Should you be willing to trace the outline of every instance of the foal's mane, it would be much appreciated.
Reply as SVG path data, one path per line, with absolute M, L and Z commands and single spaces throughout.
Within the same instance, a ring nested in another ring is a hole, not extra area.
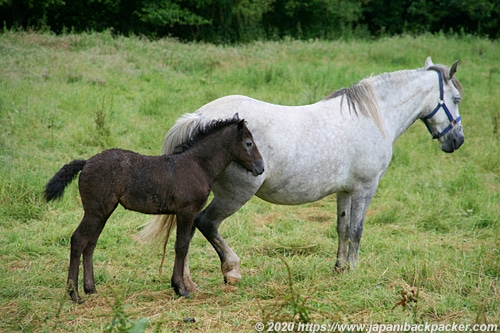
M 176 154 L 182 153 L 193 147 L 197 143 L 205 138 L 209 135 L 222 129 L 229 126 L 238 124 L 242 120 L 237 118 L 231 118 L 229 119 L 222 119 L 214 120 L 208 123 L 203 126 L 197 128 L 190 138 L 186 141 L 176 146 L 173 153 Z

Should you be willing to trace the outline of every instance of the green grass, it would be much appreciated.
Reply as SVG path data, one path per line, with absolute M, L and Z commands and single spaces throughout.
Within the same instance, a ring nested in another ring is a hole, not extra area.
M 49 34 L 4 32 L 0 38 L 0 331 L 47 332 L 79 332 L 124 331 L 135 323 L 138 332 L 147 317 L 147 332 L 181 332 L 190 331 L 251 332 L 256 321 L 296 321 L 307 318 L 314 323 L 500 323 L 500 225 L 500 91 L 500 43 L 468 36 L 408 36 L 357 42 L 290 41 L 258 43 L 236 46 L 216 46 L 208 44 L 183 44 L 167 39 L 150 41 L 139 38 L 112 38 L 108 33 L 55 36 Z M 255 198 L 221 225 L 221 232 L 242 260 L 243 278 L 237 286 L 224 285 L 216 253 L 198 232 L 192 242 L 191 273 L 202 289 L 188 300 L 175 297 L 169 283 L 173 262 L 173 244 L 169 245 L 163 276 L 158 276 L 161 247 L 135 243 L 133 236 L 150 217 L 119 208 L 108 222 L 100 238 L 94 257 L 98 295 L 85 296 L 83 305 L 72 304 L 64 292 L 69 258 L 69 238 L 83 215 L 76 184 L 71 185 L 60 202 L 47 204 L 40 197 L 46 182 L 64 164 L 76 158 L 87 158 L 106 148 L 117 146 L 147 154 L 158 154 L 166 131 L 182 113 L 191 112 L 213 99 L 230 94 L 243 94 L 276 103 L 292 105 L 316 102 L 333 90 L 356 83 L 368 75 L 408 68 L 421 67 L 429 54 L 436 63 L 449 64 L 461 58 L 457 75 L 465 89 L 461 110 L 466 138 L 465 145 L 452 155 L 443 154 L 420 122 L 413 126 L 395 143 L 393 160 L 368 211 L 358 269 L 344 274 L 333 274 L 337 243 L 334 196 L 306 205 L 290 207 L 272 205 Z

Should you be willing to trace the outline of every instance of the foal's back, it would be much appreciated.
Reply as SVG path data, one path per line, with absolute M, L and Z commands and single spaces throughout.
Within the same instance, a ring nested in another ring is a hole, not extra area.
M 184 177 L 178 174 L 180 170 L 188 168 L 180 155 L 145 156 L 131 151 L 119 149 L 108 149 L 92 157 L 86 162 L 79 179 L 79 186 L 82 202 L 86 211 L 97 211 L 105 214 L 116 207 L 120 203 L 124 208 L 148 214 L 157 214 L 174 213 L 176 206 L 176 192 L 179 188 L 186 187 L 186 184 L 182 184 Z

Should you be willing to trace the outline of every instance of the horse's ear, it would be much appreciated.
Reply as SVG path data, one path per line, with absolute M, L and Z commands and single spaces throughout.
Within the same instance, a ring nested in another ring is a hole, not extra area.
M 430 56 L 428 57 L 427 58 L 424 65 L 424 69 L 428 69 L 430 67 L 434 65 Z
M 449 79 L 451 79 L 453 77 L 457 70 L 457 65 L 458 67 L 459 60 L 456 60 L 452 65 L 449 72 Z
M 237 114 L 236 112 L 233 116 L 232 120 L 236 121 L 240 120 L 238 112 Z

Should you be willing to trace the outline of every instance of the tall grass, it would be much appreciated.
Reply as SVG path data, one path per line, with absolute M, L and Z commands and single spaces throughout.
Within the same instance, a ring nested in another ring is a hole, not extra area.
M 500 296 L 499 292 L 500 140 L 499 126 L 500 47 L 497 42 L 468 36 L 403 36 L 372 41 L 326 42 L 313 40 L 254 43 L 238 46 L 216 46 L 208 44 L 184 44 L 168 39 L 150 41 L 139 38 L 112 37 L 105 33 L 56 36 L 48 34 L 6 32 L 0 36 L 0 245 L 0 331 L 47 332 L 86 332 L 143 327 L 147 318 L 147 332 L 208 331 L 232 332 L 251 331 L 257 320 L 308 320 L 312 322 L 371 323 L 422 322 L 445 323 L 500 323 Z M 236 286 L 223 285 L 216 253 L 199 233 L 193 238 L 191 260 L 193 277 L 202 289 L 189 300 L 176 298 L 169 283 L 174 251 L 170 244 L 164 276 L 157 275 L 162 249 L 137 244 L 132 237 L 150 217 L 119 208 L 111 217 L 99 241 L 94 257 L 98 295 L 86 296 L 83 305 L 73 305 L 65 293 L 70 237 L 83 215 L 75 183 L 68 188 L 63 201 L 48 205 L 40 197 L 46 181 L 64 164 L 75 158 L 86 158 L 114 145 L 147 154 L 158 154 L 166 131 L 182 113 L 193 111 L 213 99 L 230 94 L 243 94 L 275 103 L 294 105 L 316 102 L 335 89 L 352 85 L 368 75 L 401 69 L 421 67 L 429 54 L 436 63 L 450 64 L 460 58 L 458 76 L 465 89 L 461 110 L 466 137 L 465 145 L 451 156 L 441 152 L 437 143 L 431 141 L 423 125 L 418 122 L 395 143 L 393 160 L 368 211 L 358 269 L 342 275 L 332 273 L 336 250 L 335 196 L 297 207 L 274 206 L 255 198 L 221 225 L 221 232 L 242 259 L 243 280 Z

